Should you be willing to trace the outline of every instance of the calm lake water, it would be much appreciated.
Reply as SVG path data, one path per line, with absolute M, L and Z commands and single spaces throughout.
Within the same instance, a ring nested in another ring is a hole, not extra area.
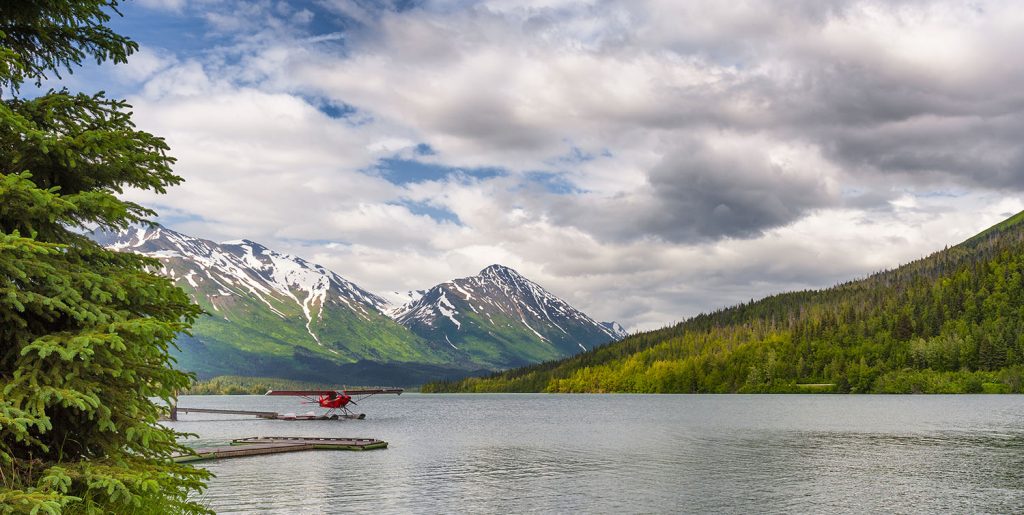
M 389 441 L 389 449 L 365 452 L 319 451 L 241 458 L 201 463 L 217 475 L 202 498 L 220 513 L 526 513 L 694 512 L 709 513 L 791 512 L 1024 513 L 1024 396 L 572 395 L 522 394 L 430 395 L 408 393 L 367 399 L 355 411 L 367 413 L 366 420 L 288 422 L 188 413 L 172 427 L 201 435 L 191 446 L 222 444 L 233 438 L 255 436 L 373 437 Z M 179 405 L 293 412 L 297 407 L 293 399 L 257 396 L 182 396 Z

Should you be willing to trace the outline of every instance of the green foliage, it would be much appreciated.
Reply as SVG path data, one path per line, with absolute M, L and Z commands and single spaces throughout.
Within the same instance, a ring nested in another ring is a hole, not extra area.
M 138 47 L 136 43 L 104 26 L 110 19 L 109 10 L 116 12 L 119 0 L 18 0 L 6 2 L 0 8 L 0 39 L 2 43 L 0 50 L 0 77 L 4 86 L 15 88 L 26 80 L 40 81 L 48 77 L 46 73 L 53 73 L 59 79 L 61 70 L 70 72 L 86 58 L 92 57 L 98 64 L 108 60 L 122 64 Z
M 928 369 L 908 369 L 885 373 L 876 380 L 873 390 L 879 393 L 897 393 L 901 394 L 918 393 L 941 393 L 945 394 L 964 393 L 1020 393 L 1021 387 L 1022 368 L 1012 367 L 997 372 L 960 370 L 956 371 L 939 371 Z
M 208 473 L 167 460 L 173 454 L 187 451 L 177 440 L 180 435 L 156 423 L 162 411 L 150 398 L 168 402 L 177 390 L 189 387 L 191 377 L 171 369 L 170 353 L 176 334 L 186 330 L 199 312 L 182 291 L 148 271 L 159 264 L 155 260 L 104 250 L 80 233 L 90 227 L 121 229 L 153 213 L 116 197 L 126 186 L 160 192 L 177 182 L 163 140 L 133 128 L 126 104 L 102 96 L 53 91 L 34 99 L 7 98 L 0 102 L 0 385 L 0 513 L 194 513 L 207 511 L 188 499 L 191 492 L 201 490 Z M 38 80 L 61 69 L 68 70 L 87 56 L 122 63 L 136 45 L 101 25 L 109 19 L 102 9 L 115 7 L 114 1 L 25 0 L 0 6 L 0 91 L 14 91 L 26 80 Z
M 319 389 L 342 389 L 354 385 L 327 384 L 303 381 L 298 381 L 274 378 L 239 376 L 218 376 L 206 381 L 198 382 L 189 388 L 185 393 L 192 395 L 259 395 L 264 394 L 269 390 L 296 390 Z
M 263 395 L 269 390 L 280 390 L 347 389 L 364 387 L 369 388 L 378 385 L 336 384 L 282 379 L 278 378 L 224 375 L 212 378 L 206 381 L 201 381 L 194 384 L 183 393 L 191 395 Z
M 424 385 L 422 391 L 514 392 L 519 391 L 576 392 L 777 392 L 984 393 L 1021 392 L 1024 363 L 1024 226 L 1023 212 L 960 244 L 894 270 L 824 290 L 792 292 L 698 316 L 674 326 L 631 336 L 621 341 L 569 358 L 476 378 Z

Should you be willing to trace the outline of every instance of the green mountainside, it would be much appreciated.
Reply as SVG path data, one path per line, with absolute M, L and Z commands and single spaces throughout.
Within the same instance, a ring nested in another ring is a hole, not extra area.
M 858 392 L 913 393 L 1022 392 L 1024 385 L 1024 215 L 1020 213 L 956 246 L 898 268 L 823 290 L 791 292 L 697 316 L 674 326 L 644 333 L 562 360 L 529 366 L 484 377 L 427 384 L 422 391 L 533 392 Z

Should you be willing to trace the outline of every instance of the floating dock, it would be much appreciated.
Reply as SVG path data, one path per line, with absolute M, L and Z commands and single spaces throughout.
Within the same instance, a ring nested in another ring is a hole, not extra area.
M 388 443 L 381 440 L 369 438 L 328 438 L 306 437 L 252 437 L 233 440 L 230 445 L 225 446 L 198 448 L 194 449 L 195 454 L 181 455 L 173 458 L 175 462 L 190 462 L 217 459 L 285 453 L 319 449 L 324 450 L 349 450 L 356 451 L 380 449 L 386 448 Z
M 288 420 L 328 420 L 351 419 L 365 419 L 365 414 L 343 414 L 317 415 L 313 413 L 303 414 L 286 413 L 282 414 L 277 412 L 238 410 L 217 409 L 207 408 L 193 408 L 173 406 L 170 411 L 169 420 L 174 421 L 178 421 L 178 413 L 206 413 L 236 415 L 253 416 L 265 419 Z

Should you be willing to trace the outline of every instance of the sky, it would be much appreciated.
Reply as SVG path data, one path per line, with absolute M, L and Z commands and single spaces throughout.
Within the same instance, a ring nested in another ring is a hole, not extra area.
M 74 89 L 106 92 L 130 100 L 138 127 L 166 138 L 185 183 L 160 196 L 131 190 L 125 196 L 159 211 L 159 221 L 178 231 L 218 241 L 247 238 L 326 266 L 378 294 L 426 288 L 498 263 L 510 266 L 597 319 L 617 321 L 632 330 L 652 329 L 707 311 L 788 290 L 826 287 L 913 260 L 957 243 L 1024 208 L 1024 12 L 1015 1 L 807 1 L 321 0 L 304 1 L 134 0 L 111 25 L 141 45 L 126 65 L 86 66 L 62 83 Z

